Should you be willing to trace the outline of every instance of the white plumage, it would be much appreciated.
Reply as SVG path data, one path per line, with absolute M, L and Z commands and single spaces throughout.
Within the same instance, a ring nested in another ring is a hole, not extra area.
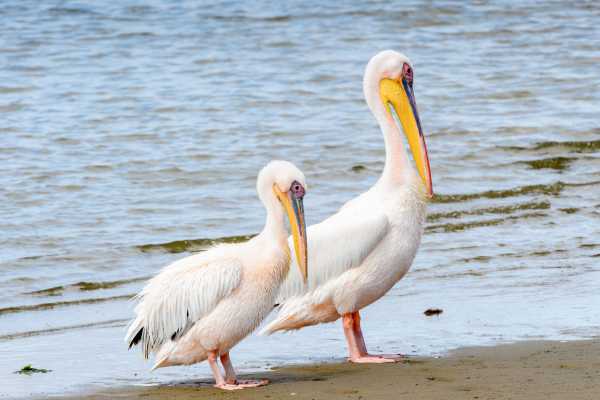
M 299 230 L 304 234 L 303 211 L 290 215 L 288 199 L 295 199 L 302 209 L 302 199 L 307 187 L 303 174 L 289 162 L 275 161 L 267 165 L 259 175 L 257 186 L 259 195 L 267 210 L 267 220 L 264 230 L 257 236 L 243 244 L 222 244 L 202 253 L 192 255 L 168 265 L 149 281 L 137 297 L 140 301 L 134 310 L 137 315 L 131 324 L 125 340 L 131 346 L 140 343 L 144 362 L 148 359 L 150 351 L 155 352 L 155 363 L 151 371 L 157 368 L 175 365 L 188 365 L 209 359 L 219 388 L 232 389 L 262 385 L 267 382 L 237 381 L 228 354 L 229 350 L 258 326 L 270 312 L 279 288 L 289 269 L 290 255 L 285 227 L 285 217 L 280 201 L 285 205 L 291 224 L 299 226 Z M 223 378 L 216 362 L 216 357 L 220 357 L 227 374 L 227 383 Z M 305 244 L 299 243 L 302 250 Z
M 386 109 L 388 97 L 384 97 L 385 85 L 393 85 L 392 96 L 405 96 L 405 98 L 389 100 L 397 113 L 410 143 L 421 144 L 422 161 L 415 157 L 422 178 L 432 196 L 427 155 L 419 122 L 410 121 L 411 116 L 418 121 L 417 110 L 399 110 L 398 101 L 412 97 L 412 65 L 406 56 L 392 51 L 385 51 L 372 58 L 366 69 L 364 87 L 367 103 L 379 122 L 384 134 L 386 146 L 386 164 L 381 178 L 370 190 L 349 202 L 336 214 L 321 223 L 307 228 L 309 277 L 307 285 L 302 285 L 294 266 L 284 282 L 277 300 L 279 311 L 275 319 L 262 330 L 258 335 L 271 334 L 279 330 L 291 330 L 344 318 L 344 328 L 351 355 L 350 360 L 356 362 L 390 362 L 393 355 L 374 356 L 367 353 L 361 329 L 358 311 L 379 299 L 403 277 L 410 267 L 419 247 L 425 219 L 428 192 L 410 164 L 400 129 L 390 112 Z
M 185 334 L 194 323 L 214 309 L 219 300 L 229 295 L 239 284 L 243 271 L 242 262 L 235 255 L 240 249 L 230 245 L 222 245 L 205 252 L 193 255 L 177 261 L 164 268 L 155 278 L 151 279 L 136 298 L 143 301 L 134 309 L 137 316 L 131 325 L 127 336 L 135 335 L 144 327 L 141 339 L 142 347 L 142 357 L 146 362 L 151 349 L 158 350 L 164 344 L 172 339 L 177 339 Z M 160 363 L 157 362 L 153 369 L 157 368 Z
M 291 276 L 283 282 L 277 301 L 282 303 L 291 297 L 300 295 L 309 291 L 313 291 L 314 302 L 321 304 L 325 299 L 319 298 L 328 295 L 323 288 L 330 280 L 338 277 L 351 268 L 358 267 L 389 230 L 389 222 L 386 214 L 376 210 L 369 214 L 361 214 L 349 209 L 347 212 L 342 211 L 320 223 L 307 227 L 308 251 L 308 263 L 311 267 L 307 285 L 302 284 L 300 273 L 291 272 Z

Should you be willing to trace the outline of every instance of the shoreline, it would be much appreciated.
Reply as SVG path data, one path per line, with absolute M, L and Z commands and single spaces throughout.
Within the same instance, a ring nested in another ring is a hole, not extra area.
M 239 379 L 266 379 L 270 381 L 269 386 L 233 391 L 222 390 L 213 387 L 214 379 L 195 379 L 154 387 L 128 386 L 86 391 L 71 395 L 62 395 L 61 398 L 76 399 L 144 398 L 149 400 L 210 398 L 215 399 L 264 399 L 268 398 L 321 399 L 386 399 L 394 398 L 421 399 L 600 399 L 600 338 L 587 340 L 571 341 L 529 341 L 491 346 L 470 347 L 451 350 L 441 357 L 410 356 L 395 364 L 354 364 L 340 360 L 313 364 L 276 367 L 272 370 L 240 375 Z M 39 398 L 52 398 L 55 396 L 44 396 Z

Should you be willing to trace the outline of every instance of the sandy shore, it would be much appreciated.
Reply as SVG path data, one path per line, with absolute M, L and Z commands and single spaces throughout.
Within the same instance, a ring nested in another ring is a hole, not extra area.
M 532 341 L 489 347 L 463 348 L 449 353 L 440 358 L 412 356 L 395 364 L 376 365 L 368 364 L 352 364 L 348 362 L 324 363 L 312 365 L 282 367 L 272 371 L 242 376 L 241 379 L 267 379 L 272 382 L 267 386 L 230 392 L 210 387 L 210 380 L 179 382 L 177 386 L 144 388 L 140 387 L 122 387 L 95 393 L 81 394 L 73 398 L 97 399 L 120 398 L 141 398 L 150 400 L 211 398 L 220 399 L 332 399 L 510 399 L 600 399 L 600 339 L 582 341 L 565 342 L 547 341 Z

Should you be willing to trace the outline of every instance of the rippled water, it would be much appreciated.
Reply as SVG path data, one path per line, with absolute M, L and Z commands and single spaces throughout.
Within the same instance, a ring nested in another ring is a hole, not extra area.
M 433 354 L 456 346 L 535 338 L 580 338 L 598 335 L 600 328 L 598 301 L 600 246 L 600 77 L 600 7 L 594 1 L 566 2 L 351 2 L 287 4 L 260 2 L 249 4 L 152 1 L 143 4 L 127 0 L 116 3 L 83 1 L 7 2 L 0 4 L 0 112 L 2 116 L 0 147 L 0 376 L 2 395 L 59 394 L 94 385 L 144 384 L 211 375 L 208 365 L 162 369 L 148 376 L 137 351 L 126 351 L 123 328 L 132 314 L 129 299 L 161 265 L 216 242 L 244 240 L 260 231 L 266 216 L 254 190 L 257 171 L 271 159 L 290 159 L 306 173 L 310 188 L 305 204 L 308 223 L 320 221 L 376 182 L 383 168 L 384 148 L 381 132 L 363 100 L 361 79 L 367 61 L 379 51 L 390 48 L 406 53 L 414 63 L 416 96 L 427 141 L 435 192 L 422 245 L 411 271 L 387 296 L 363 311 L 363 324 L 369 346 L 411 354 Z M 344 357 L 347 352 L 340 322 L 264 339 L 249 337 L 231 352 L 239 372 L 278 364 Z M 29 363 L 53 372 L 29 377 L 11 373 Z M 445 310 L 438 318 L 422 315 L 429 306 Z

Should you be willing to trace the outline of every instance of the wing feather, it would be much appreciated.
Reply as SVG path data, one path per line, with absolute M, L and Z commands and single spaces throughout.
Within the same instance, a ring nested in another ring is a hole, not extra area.
M 141 342 L 142 356 L 146 362 L 151 349 L 161 346 L 170 340 L 176 340 L 187 332 L 195 322 L 211 311 L 222 298 L 227 296 L 239 283 L 242 273 L 242 264 L 239 259 L 217 247 L 206 252 L 186 257 L 167 266 L 156 276 L 149 281 L 137 297 L 141 300 L 134 310 L 137 315 L 131 324 L 125 340 L 131 346 Z
M 292 237 L 287 239 L 292 250 L 290 269 L 287 277 L 281 286 L 277 303 L 281 304 L 291 297 L 298 296 L 309 291 L 313 291 L 324 285 L 330 280 L 361 264 L 368 255 L 386 234 L 389 228 L 389 222 L 385 213 L 373 212 L 367 214 L 351 212 L 344 209 L 337 214 L 318 224 L 307 227 L 308 283 L 304 286 L 296 258 Z

